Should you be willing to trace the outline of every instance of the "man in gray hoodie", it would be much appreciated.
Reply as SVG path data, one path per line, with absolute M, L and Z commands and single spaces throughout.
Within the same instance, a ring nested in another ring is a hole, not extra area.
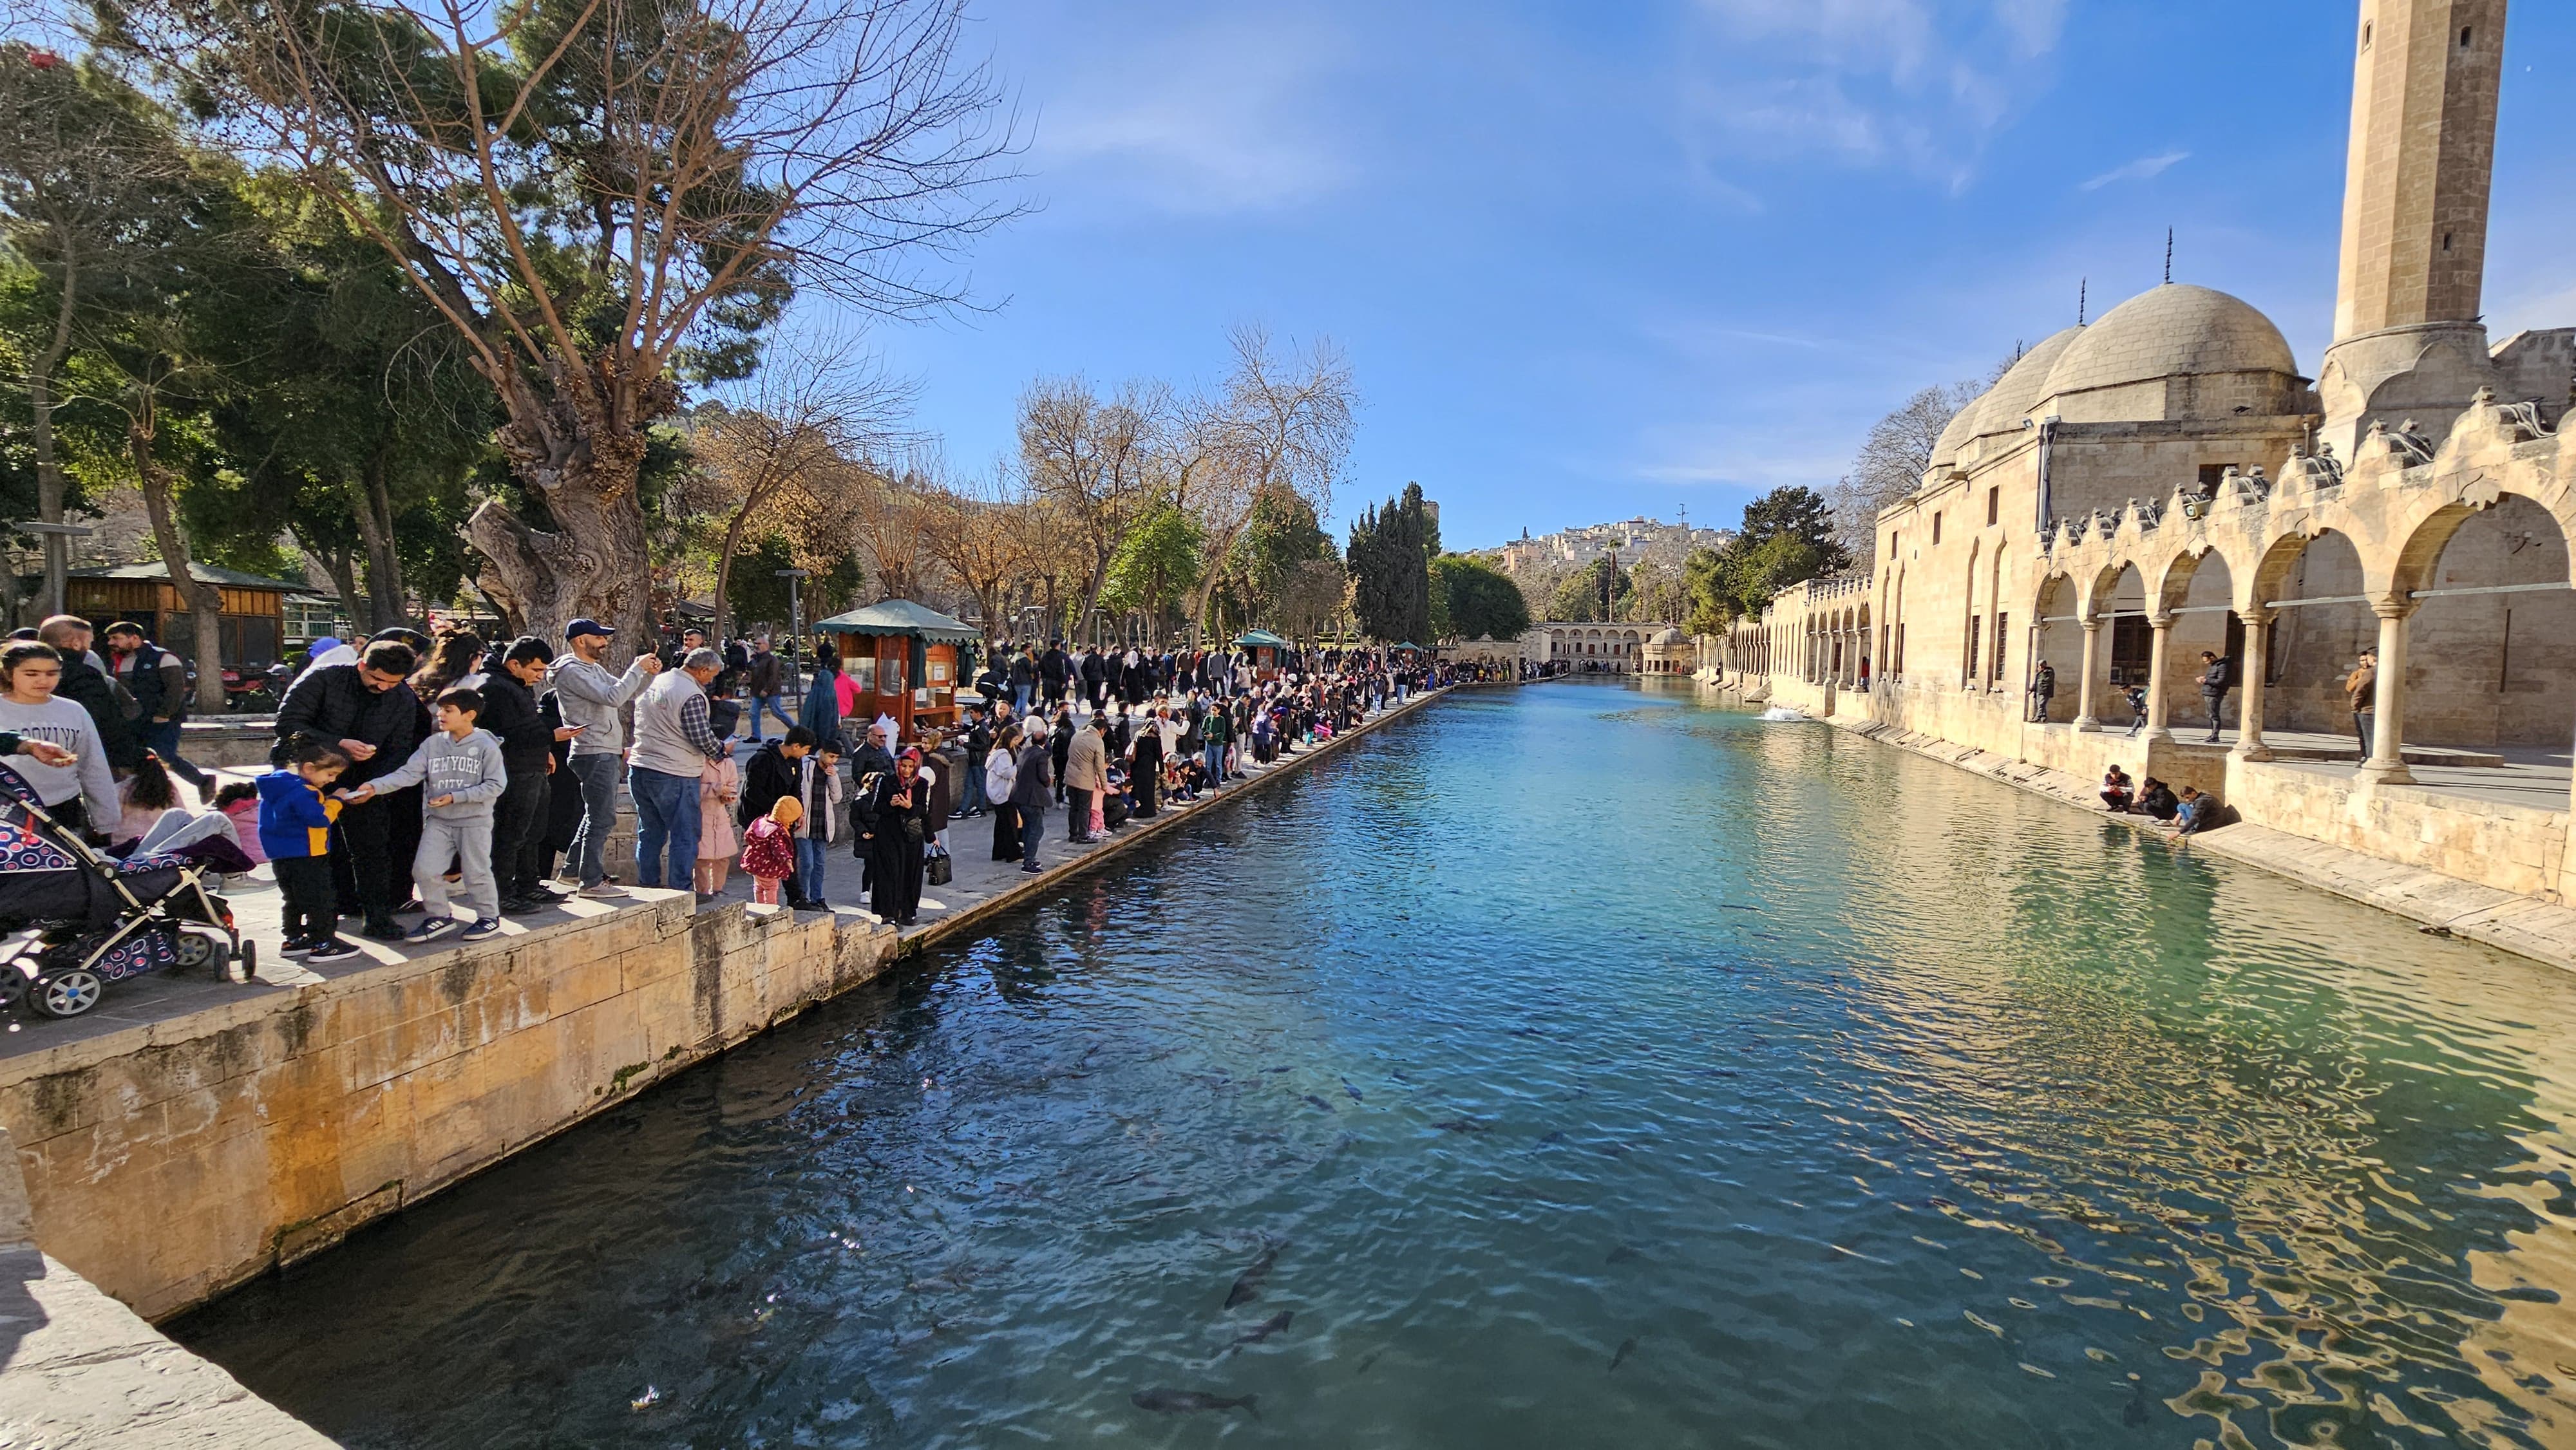
M 476 725 L 484 704 L 478 690 L 456 686 L 441 693 L 436 702 L 437 731 L 427 737 L 403 766 L 343 793 L 343 799 L 355 803 L 415 785 L 423 786 L 424 831 L 412 866 L 414 882 L 428 915 L 403 937 L 407 943 L 425 943 L 462 926 L 466 940 L 479 940 L 499 931 L 499 894 L 491 859 L 494 805 L 508 784 L 499 739 Z M 459 865 L 464 896 L 474 915 L 464 919 L 449 914 L 445 874 L 451 860 Z
M 622 675 L 612 675 L 601 662 L 616 631 L 588 617 L 574 619 L 566 628 L 567 653 L 553 661 L 548 678 L 566 726 L 577 729 L 569 748 L 568 766 L 580 786 L 583 818 L 567 851 L 569 869 L 577 875 L 584 897 L 613 897 L 622 893 L 606 879 L 605 844 L 615 825 L 618 784 L 624 762 L 625 737 L 622 711 L 663 667 L 652 652 L 640 652 Z

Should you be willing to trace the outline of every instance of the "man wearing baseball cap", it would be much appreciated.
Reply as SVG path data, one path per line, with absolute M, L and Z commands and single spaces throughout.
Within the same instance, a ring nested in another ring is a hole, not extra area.
M 621 893 L 607 878 L 604 847 L 615 825 L 618 783 L 624 761 L 625 738 L 622 711 L 664 666 L 651 652 L 639 652 L 622 675 L 612 675 L 601 662 L 616 631 L 589 617 L 580 617 L 566 627 L 567 652 L 555 659 L 547 675 L 565 725 L 579 731 L 570 740 L 568 765 L 580 787 L 583 818 L 567 851 L 568 869 L 578 877 L 583 897 L 612 897 Z

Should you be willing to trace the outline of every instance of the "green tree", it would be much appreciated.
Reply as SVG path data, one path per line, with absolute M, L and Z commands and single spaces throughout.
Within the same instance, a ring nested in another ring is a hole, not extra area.
M 1793 486 L 1778 489 L 1747 505 L 1740 534 L 1721 551 L 1699 550 L 1686 562 L 1684 574 L 1689 604 L 1689 627 L 1697 633 L 1714 633 L 1736 618 L 1758 616 L 1771 597 L 1784 588 L 1849 567 L 1850 556 L 1834 536 L 1831 513 L 1823 497 L 1811 489 Z
M 1509 640 L 1526 631 L 1531 623 L 1525 597 L 1513 580 L 1484 561 L 1467 555 L 1443 554 L 1431 563 L 1433 595 L 1437 613 L 1444 615 L 1441 638 L 1472 639 L 1489 636 L 1497 640 Z
M 1146 514 L 1126 534 L 1112 560 L 1101 602 L 1114 610 L 1142 612 L 1147 618 L 1150 640 L 1159 640 L 1172 606 L 1199 586 L 1204 531 L 1195 517 L 1179 507 L 1161 505 Z
M 1627 570 L 1617 568 L 1609 557 L 1603 557 L 1569 576 L 1559 585 L 1551 605 L 1551 618 L 1572 622 L 1599 622 L 1618 619 L 1620 609 L 1633 593 L 1633 586 Z
M 1429 518 L 1420 486 L 1410 482 L 1402 494 L 1381 506 L 1371 506 L 1353 526 L 1347 558 L 1353 583 L 1352 606 L 1362 633 L 1383 643 L 1419 642 L 1432 633 L 1429 563 L 1437 530 Z

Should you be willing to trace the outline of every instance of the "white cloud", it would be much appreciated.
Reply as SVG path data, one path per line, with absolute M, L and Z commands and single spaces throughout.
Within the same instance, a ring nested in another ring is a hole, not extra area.
M 1703 171 L 1724 178 L 1749 166 L 1822 156 L 1858 168 L 1896 167 L 1958 188 L 1970 179 L 1979 150 L 2047 79 L 2045 63 L 2063 32 L 2064 0 L 1697 0 L 1698 28 L 1682 99 L 1690 140 Z
M 1333 132 L 1324 95 L 1349 50 L 1337 36 L 1297 16 L 1248 17 L 1175 29 L 1159 25 L 1148 33 L 1085 34 L 1075 44 L 1049 48 L 1031 85 L 1045 96 L 1031 158 L 1042 189 L 1050 176 L 1081 174 L 1087 190 L 1171 212 L 1199 214 L 1270 210 L 1306 202 L 1348 184 L 1359 172 L 1353 149 Z
M 2083 182 L 2078 189 L 2088 192 L 2118 183 L 2151 179 L 2190 157 L 2189 151 L 2174 151 L 2140 158 Z

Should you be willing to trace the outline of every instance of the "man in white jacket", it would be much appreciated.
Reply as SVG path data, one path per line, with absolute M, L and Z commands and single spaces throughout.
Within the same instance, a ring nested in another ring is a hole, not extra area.
M 580 731 L 571 740 L 567 763 L 580 787 L 583 818 L 567 851 L 568 869 L 578 878 L 583 897 L 614 897 L 621 893 L 607 878 L 604 847 L 615 826 L 618 783 L 624 761 L 624 727 L 621 712 L 663 668 L 659 658 L 648 652 L 639 653 L 622 676 L 611 674 L 601 662 L 616 631 L 588 617 L 574 619 L 566 628 L 567 652 L 554 661 L 547 675 L 565 725 Z

